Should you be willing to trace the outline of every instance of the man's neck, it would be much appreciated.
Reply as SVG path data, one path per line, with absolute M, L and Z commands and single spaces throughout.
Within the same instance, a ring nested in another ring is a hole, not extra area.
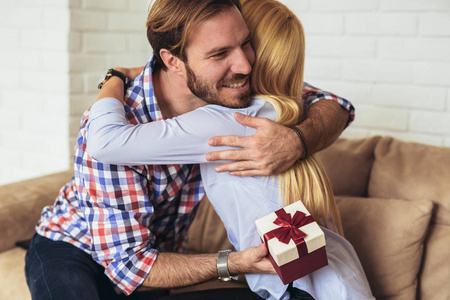
M 161 69 L 154 71 L 152 76 L 153 80 L 153 86 L 155 95 L 162 114 L 164 118 L 172 118 L 208 104 L 203 101 L 192 94 L 183 78 Z

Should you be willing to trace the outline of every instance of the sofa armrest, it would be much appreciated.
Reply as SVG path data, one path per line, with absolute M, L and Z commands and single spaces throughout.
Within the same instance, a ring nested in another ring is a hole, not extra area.
M 72 170 L 65 171 L 1 186 L 0 187 L 0 251 L 4 251 L 13 247 L 17 241 L 28 239 L 32 237 L 35 231 L 35 226 L 40 216 L 43 206 L 50 205 L 54 202 L 60 188 L 69 181 L 73 174 Z

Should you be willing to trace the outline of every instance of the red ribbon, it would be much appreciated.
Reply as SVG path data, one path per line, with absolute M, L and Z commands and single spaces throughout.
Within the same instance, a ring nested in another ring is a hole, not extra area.
M 304 255 L 308 254 L 304 241 L 305 233 L 298 228 L 306 225 L 315 221 L 311 216 L 306 216 L 303 212 L 299 211 L 296 212 L 293 217 L 283 209 L 281 209 L 275 212 L 277 216 L 273 223 L 280 226 L 280 227 L 270 231 L 264 234 L 264 239 L 267 245 L 267 241 L 273 238 L 277 238 L 281 242 L 287 244 L 292 239 L 297 246 L 300 257 Z

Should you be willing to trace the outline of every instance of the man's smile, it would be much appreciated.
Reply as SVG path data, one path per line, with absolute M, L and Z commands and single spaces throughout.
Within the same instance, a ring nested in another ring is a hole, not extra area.
M 238 88 L 242 87 L 246 84 L 247 80 L 246 78 L 245 80 L 238 82 L 231 83 L 227 84 L 224 84 L 225 87 L 232 88 Z

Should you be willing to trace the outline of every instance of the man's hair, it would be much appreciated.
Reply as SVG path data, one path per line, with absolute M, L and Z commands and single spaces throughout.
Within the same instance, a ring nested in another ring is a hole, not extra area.
M 204 21 L 216 15 L 227 8 L 235 6 L 240 10 L 240 0 L 156 0 L 153 4 L 149 12 L 146 24 L 147 30 L 147 37 L 156 57 L 155 68 L 161 67 L 165 70 L 167 69 L 160 56 L 160 49 L 168 49 L 171 53 L 185 62 L 187 61 L 186 48 L 188 44 L 189 36 L 195 26 Z

